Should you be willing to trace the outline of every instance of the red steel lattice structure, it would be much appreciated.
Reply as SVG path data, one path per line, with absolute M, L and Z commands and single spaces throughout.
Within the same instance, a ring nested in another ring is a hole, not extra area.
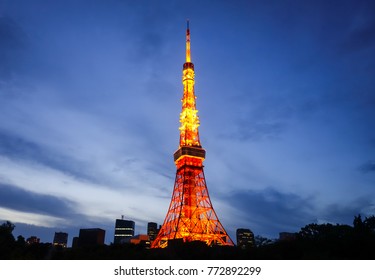
M 217 245 L 225 245 L 234 246 L 233 242 L 220 222 L 213 208 L 209 195 L 203 169 L 203 162 L 205 158 L 205 151 L 200 144 L 198 128 L 200 124 L 196 108 L 196 97 L 194 91 L 194 65 L 191 61 L 190 48 L 190 30 L 188 21 L 186 35 L 186 61 L 183 66 L 183 73 L 182 78 L 183 88 L 182 111 L 180 115 L 180 137 L 179 148 L 174 154 L 174 160 L 177 168 L 174 188 L 169 208 L 166 217 L 157 237 L 152 244 L 152 248 L 166 248 L 170 239 L 183 239 L 184 242 L 197 241 L 204 241 L 208 246 Z

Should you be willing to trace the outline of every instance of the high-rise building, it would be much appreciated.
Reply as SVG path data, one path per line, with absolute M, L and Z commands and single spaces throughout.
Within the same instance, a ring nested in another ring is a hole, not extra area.
M 98 228 L 90 228 L 88 229 L 80 229 L 79 234 L 78 242 L 78 246 L 83 247 L 87 246 L 104 245 L 105 235 L 105 230 Z
M 73 237 L 72 242 L 72 248 L 76 248 L 79 247 L 79 237 Z
M 53 241 L 53 245 L 56 246 L 60 246 L 64 248 L 68 247 L 67 246 L 68 238 L 68 233 L 62 232 L 55 232 Z
M 122 219 L 116 219 L 115 227 L 114 240 L 114 244 L 120 244 L 124 242 L 128 239 L 134 236 L 135 224 L 135 222 L 130 220 L 124 220 L 122 216 Z
M 249 229 L 240 228 L 236 230 L 237 246 L 241 248 L 241 249 L 245 249 L 253 247 L 255 243 L 254 236 L 253 232 Z
M 147 235 L 149 236 L 149 240 L 151 241 L 155 240 L 156 237 L 158 233 L 157 223 L 153 222 L 149 222 L 147 226 Z
M 194 65 L 191 61 L 190 42 L 190 30 L 188 21 L 186 33 L 186 60 L 183 65 L 182 80 L 183 88 L 182 109 L 180 116 L 180 138 L 178 150 L 174 154 L 174 161 L 177 168 L 174 187 L 170 205 L 163 224 L 156 238 L 152 244 L 152 248 L 164 248 L 168 246 L 168 240 L 182 239 L 185 242 L 196 241 L 200 241 L 204 242 L 208 245 L 227 245 L 234 246 L 233 242 L 220 222 L 215 212 L 210 199 L 203 169 L 203 164 L 206 154 L 200 143 L 198 128 L 200 124 L 196 106 L 196 98 L 194 90 L 195 78 Z

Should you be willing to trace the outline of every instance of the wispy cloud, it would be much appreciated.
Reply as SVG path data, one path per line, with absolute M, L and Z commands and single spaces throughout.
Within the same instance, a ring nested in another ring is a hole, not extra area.
M 375 161 L 368 161 L 366 162 L 359 167 L 359 170 L 363 173 L 368 173 L 375 172 Z
M 263 190 L 248 190 L 232 192 L 226 197 L 229 204 L 233 205 L 237 210 L 238 217 L 236 219 L 237 221 L 241 221 L 244 227 L 247 227 L 253 230 L 255 234 L 277 236 L 280 231 L 296 231 L 306 223 L 306 221 L 312 221 L 314 218 L 314 206 L 311 197 L 304 197 L 291 193 L 284 193 L 272 188 L 267 188 Z
M 73 210 L 76 206 L 74 202 L 67 199 L 50 195 L 42 194 L 33 192 L 10 185 L 0 183 L 0 205 L 3 207 L 25 212 L 40 214 L 62 218 L 64 217 L 69 218 L 77 213 Z
M 369 216 L 374 214 L 375 208 L 375 202 L 371 198 L 365 197 L 361 197 L 357 198 L 354 198 L 347 204 L 331 203 L 333 204 L 328 205 L 321 210 L 319 214 L 319 223 L 330 223 L 335 224 L 335 223 L 352 225 L 353 220 L 356 215 L 360 214 L 363 216 Z
M 347 52 L 352 52 L 364 50 L 368 48 L 373 48 L 375 45 L 375 40 L 373 35 L 375 31 L 375 21 L 371 13 L 371 9 L 366 11 L 362 11 L 362 14 L 357 16 L 352 22 L 347 36 L 343 41 L 342 45 L 342 49 Z M 372 11 L 374 11 L 375 7 L 372 7 Z
M 5 17 L 0 15 L 0 79 L 0 89 L 2 88 L 2 84 L 11 80 L 14 78 L 14 72 L 20 71 L 23 67 L 22 68 L 23 59 L 25 59 L 25 51 L 28 45 L 27 40 L 27 36 L 20 25 L 11 18 L 9 17 Z M 0 91 L 0 96 L 2 94 Z

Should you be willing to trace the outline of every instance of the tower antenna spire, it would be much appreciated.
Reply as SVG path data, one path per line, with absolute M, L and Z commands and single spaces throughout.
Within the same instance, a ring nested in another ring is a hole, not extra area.
M 187 23 L 186 38 L 186 62 L 191 62 L 191 58 L 190 45 L 190 32 L 189 23 L 189 19 L 187 19 Z

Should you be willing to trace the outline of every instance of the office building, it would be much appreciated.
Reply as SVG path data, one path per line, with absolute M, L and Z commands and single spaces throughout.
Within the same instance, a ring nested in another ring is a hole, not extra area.
M 53 241 L 53 245 L 56 246 L 60 246 L 64 248 L 68 247 L 67 246 L 68 238 L 68 233 L 62 232 L 55 232 L 54 238 Z
M 78 245 L 81 247 L 90 246 L 100 245 L 104 245 L 105 235 L 105 230 L 98 228 L 90 228 L 88 229 L 80 229 L 78 241 Z
M 147 228 L 147 235 L 149 236 L 149 240 L 151 241 L 155 240 L 156 237 L 158 233 L 157 223 L 151 222 L 149 222 Z
M 130 220 L 124 220 L 122 216 L 122 219 L 116 219 L 115 227 L 114 240 L 114 244 L 119 244 L 123 243 L 128 239 L 134 236 L 135 224 L 135 222 Z
M 242 249 L 246 249 L 249 248 L 254 247 L 254 236 L 253 232 L 249 229 L 240 228 L 236 230 L 237 244 L 238 247 Z

